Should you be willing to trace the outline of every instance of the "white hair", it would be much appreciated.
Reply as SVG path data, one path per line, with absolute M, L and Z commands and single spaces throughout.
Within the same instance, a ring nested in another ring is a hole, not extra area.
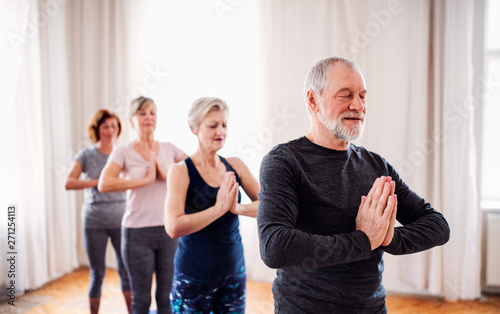
M 321 97 L 323 91 L 327 86 L 330 75 L 334 64 L 338 62 L 353 70 L 358 70 L 357 66 L 351 61 L 347 59 L 339 57 L 331 57 L 318 61 L 310 70 L 306 77 L 304 84 L 304 95 L 307 107 L 309 111 L 307 96 L 307 92 L 311 90 L 319 97 Z
M 189 126 L 195 130 L 197 130 L 203 120 L 208 113 L 215 110 L 225 111 L 228 112 L 229 108 L 225 101 L 219 98 L 215 97 L 203 97 L 195 101 L 191 106 L 188 113 L 188 122 Z

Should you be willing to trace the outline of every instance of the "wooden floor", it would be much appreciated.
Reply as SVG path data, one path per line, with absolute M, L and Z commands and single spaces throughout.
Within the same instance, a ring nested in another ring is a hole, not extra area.
M 88 268 L 81 268 L 50 283 L 38 290 L 28 293 L 21 297 L 17 298 L 15 308 L 5 303 L 0 304 L 0 313 L 26 313 L 30 314 L 47 313 L 68 313 L 72 314 L 89 313 L 87 293 L 88 285 Z M 433 298 L 412 297 L 400 295 L 388 295 L 387 300 L 387 305 L 390 313 L 470 313 L 500 313 L 500 295 L 488 296 L 479 301 L 448 302 L 441 299 Z M 262 314 L 273 313 L 273 302 L 270 283 L 247 282 L 247 301 L 246 314 Z M 100 313 L 126 313 L 126 309 L 119 286 L 119 278 L 115 270 L 109 269 L 105 278 L 102 290 L 101 309 Z M 155 309 L 154 300 L 150 309 Z

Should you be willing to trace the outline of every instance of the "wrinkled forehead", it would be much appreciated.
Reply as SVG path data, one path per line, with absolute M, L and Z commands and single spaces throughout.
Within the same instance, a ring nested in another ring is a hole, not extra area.
M 350 89 L 357 92 L 366 91 L 365 81 L 363 76 L 361 72 L 356 68 L 352 68 L 337 62 L 332 67 L 329 74 L 329 77 L 326 89 L 332 92 L 342 89 Z

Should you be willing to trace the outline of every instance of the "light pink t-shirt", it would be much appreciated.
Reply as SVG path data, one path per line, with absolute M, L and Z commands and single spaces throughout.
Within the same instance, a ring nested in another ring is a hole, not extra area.
M 164 225 L 164 204 L 167 190 L 165 181 L 156 180 L 155 182 L 145 186 L 133 189 L 127 190 L 127 201 L 126 210 L 122 220 L 122 226 L 130 228 L 136 228 L 160 226 Z M 135 179 L 144 178 L 149 168 L 149 161 L 145 160 L 133 147 L 133 142 L 125 145 L 117 147 L 111 154 L 109 158 L 109 162 L 113 162 L 121 167 L 126 178 Z M 168 142 L 159 142 L 159 147 L 157 159 L 159 164 L 167 174 L 169 167 L 183 156 L 184 152 L 174 145 Z

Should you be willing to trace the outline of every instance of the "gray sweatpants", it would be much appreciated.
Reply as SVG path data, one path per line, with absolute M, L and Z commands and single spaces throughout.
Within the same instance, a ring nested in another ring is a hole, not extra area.
M 122 238 L 121 245 L 122 255 L 130 280 L 132 291 L 132 310 L 134 314 L 139 314 L 148 313 L 151 302 L 151 296 L 152 274 L 156 273 L 156 301 L 158 314 L 171 313 L 169 295 L 172 283 L 173 273 L 173 257 L 178 244 L 178 240 L 171 239 L 167 234 L 163 226 L 154 226 L 156 227 L 134 228 L 122 227 Z
M 122 291 L 130 291 L 129 279 L 122 260 L 120 249 L 121 232 L 120 228 L 112 229 L 86 229 L 84 231 L 84 242 L 89 261 L 90 269 L 89 275 L 90 279 L 89 292 L 89 298 L 99 298 L 101 295 L 101 289 L 106 270 L 105 260 L 107 243 L 109 237 L 115 251 L 118 269 L 117 268 L 121 281 L 121 287 Z

